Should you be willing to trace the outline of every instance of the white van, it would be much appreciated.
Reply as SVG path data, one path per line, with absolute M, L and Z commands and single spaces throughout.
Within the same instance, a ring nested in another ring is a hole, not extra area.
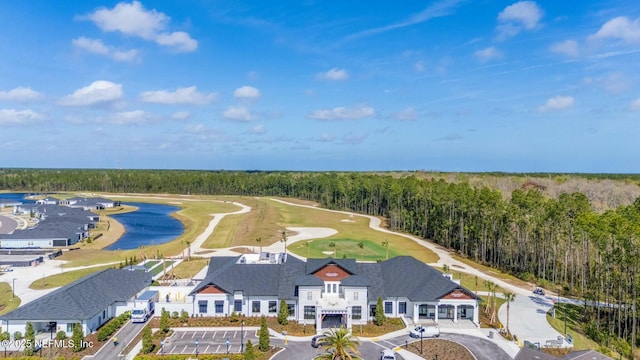
M 393 350 L 385 349 L 381 354 L 380 360 L 396 360 L 395 352 Z

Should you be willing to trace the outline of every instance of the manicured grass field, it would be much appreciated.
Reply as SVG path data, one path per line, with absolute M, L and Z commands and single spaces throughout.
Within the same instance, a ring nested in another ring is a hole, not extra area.
M 148 269 L 150 269 L 157 265 L 157 264 L 161 262 L 158 261 L 146 261 L 143 266 Z
M 29 288 L 36 290 L 47 289 L 54 288 L 66 285 L 85 276 L 105 269 L 117 267 L 116 265 L 108 265 L 104 266 L 100 266 L 94 267 L 78 270 L 70 271 L 60 274 L 53 275 L 36 280 L 29 285 Z
M 22 300 L 18 297 L 14 297 L 12 289 L 11 284 L 4 282 L 0 282 L 0 315 L 7 313 L 13 310 L 19 306 Z
M 178 278 L 183 279 L 190 279 L 192 278 L 205 267 L 209 264 L 209 259 L 205 258 L 193 258 L 189 261 L 182 261 L 181 263 L 174 267 L 174 273 Z
M 154 276 L 159 274 L 164 271 L 165 266 L 162 261 L 160 264 L 150 269 L 152 270 L 148 271 Z M 169 269 L 170 267 L 175 261 L 166 261 L 166 268 Z
M 341 258 L 345 257 L 350 258 L 354 258 L 361 261 L 374 261 L 386 259 L 386 250 L 381 243 L 376 243 L 369 240 L 358 240 L 343 238 L 333 238 L 311 240 L 306 242 L 309 244 L 309 248 L 306 247 L 305 242 L 298 242 L 292 245 L 288 246 L 289 250 L 295 253 L 306 257 L 317 258 L 323 258 L 330 257 Z M 389 257 L 401 255 L 408 255 L 400 249 L 389 247 Z M 330 246 L 331 243 L 335 244 L 335 249 Z M 362 241 L 363 249 L 358 246 Z

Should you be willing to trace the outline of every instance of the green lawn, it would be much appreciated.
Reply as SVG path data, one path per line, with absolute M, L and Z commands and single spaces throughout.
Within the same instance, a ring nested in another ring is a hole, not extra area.
M 4 282 L 0 282 L 0 315 L 5 314 L 13 310 L 19 306 L 22 300 L 18 297 L 14 297 L 12 286 L 11 284 Z
M 105 269 L 117 267 L 116 265 L 105 265 L 78 270 L 70 271 L 46 277 L 36 280 L 29 285 L 29 288 L 36 290 L 47 289 L 54 288 L 66 285 L 85 276 Z
M 335 238 L 331 238 L 311 240 L 307 242 L 301 241 L 287 247 L 289 250 L 295 253 L 306 257 L 319 258 L 334 257 L 334 248 L 330 247 L 331 242 L 335 244 L 335 257 L 340 258 L 344 257 L 367 261 L 386 260 L 386 250 L 381 243 L 377 243 L 369 240 L 357 240 L 345 238 Z M 400 249 L 393 247 L 389 247 L 389 257 L 394 257 L 400 255 L 410 255 Z M 358 245 L 361 241 L 364 246 L 362 250 Z M 309 244 L 308 252 L 305 243 Z
M 157 264 L 161 262 L 157 261 L 147 261 L 144 265 L 145 268 L 150 269 L 157 265 Z
M 157 275 L 163 271 L 165 267 L 161 261 L 160 264 L 152 268 L 151 268 L 150 272 L 153 276 Z M 166 268 L 169 269 L 170 267 L 175 261 L 166 261 Z

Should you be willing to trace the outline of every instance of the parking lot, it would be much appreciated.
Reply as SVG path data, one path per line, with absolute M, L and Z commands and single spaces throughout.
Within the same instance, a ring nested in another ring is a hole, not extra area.
M 257 334 L 255 329 L 241 331 L 240 329 L 234 330 L 200 331 L 175 329 L 174 334 L 166 340 L 164 346 L 160 349 L 159 353 L 170 354 L 196 354 L 196 349 L 198 354 L 227 353 L 241 353 L 241 343 L 246 344 L 247 340 L 251 340 L 254 345 L 258 343 Z

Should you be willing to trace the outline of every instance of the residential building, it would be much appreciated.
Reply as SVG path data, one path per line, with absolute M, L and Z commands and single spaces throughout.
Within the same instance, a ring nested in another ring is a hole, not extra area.
M 383 300 L 384 312 L 387 317 L 404 318 L 415 323 L 426 322 L 436 323 L 444 319 L 479 324 L 478 313 L 478 299 L 475 294 L 446 277 L 440 272 L 412 257 L 401 256 L 377 263 L 358 262 L 353 259 L 309 259 L 305 261 L 283 254 L 245 254 L 238 257 L 213 257 L 210 262 L 207 275 L 191 292 L 195 315 L 212 316 L 227 316 L 234 312 L 248 316 L 277 316 L 282 298 L 286 302 L 290 319 L 315 326 L 316 330 L 343 325 L 350 329 L 355 324 L 364 324 L 374 319 L 378 297 Z
M 131 308 L 134 298 L 148 287 L 152 281 L 150 273 L 115 269 L 106 269 L 87 276 L 24 305 L 6 314 L 0 316 L 2 331 L 8 331 L 11 335 L 16 331 L 25 332 L 26 323 L 30 321 L 36 332 L 51 332 L 53 336 L 59 331 L 64 331 L 68 337 L 72 335 L 74 325 L 80 322 L 85 336 L 96 330 L 110 319 Z

